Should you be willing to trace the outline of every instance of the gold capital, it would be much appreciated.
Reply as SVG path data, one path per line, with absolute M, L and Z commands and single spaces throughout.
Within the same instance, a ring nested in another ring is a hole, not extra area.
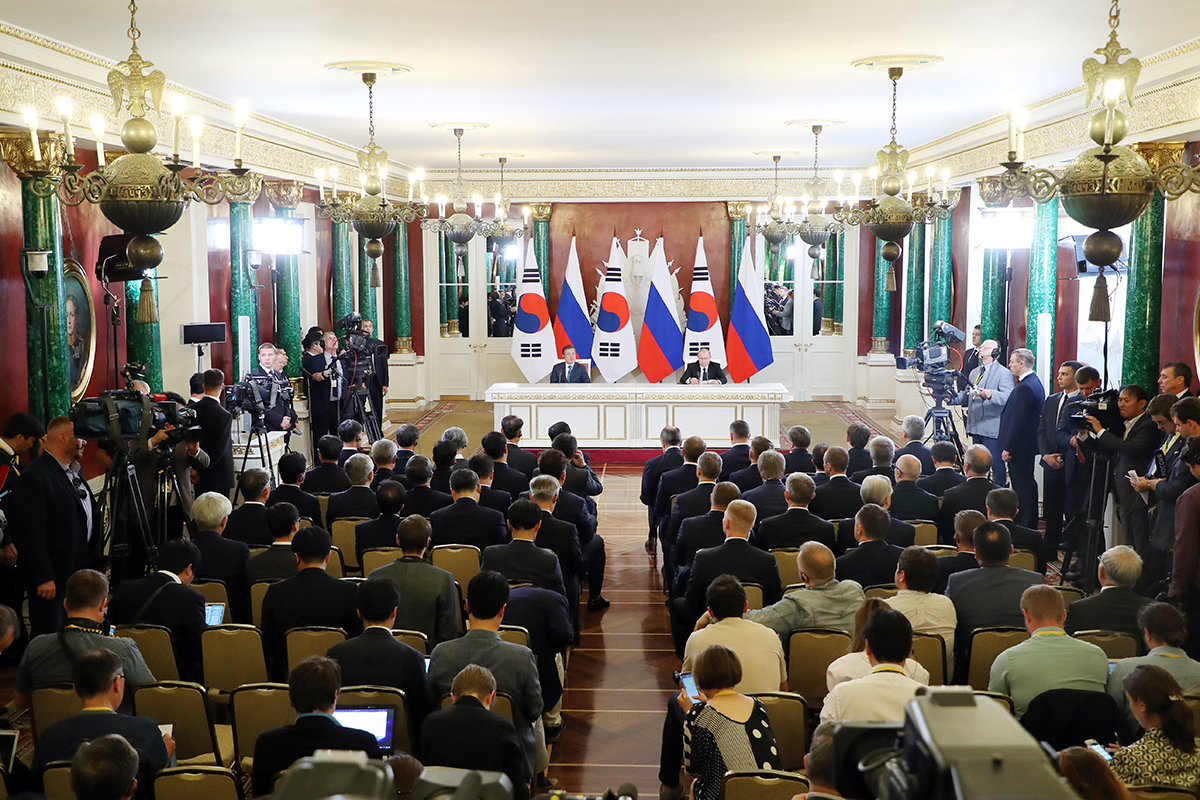
M 552 203 L 530 203 L 532 218 L 536 221 L 548 221 L 551 215 Z
M 255 202 L 262 192 L 263 175 L 255 173 L 249 173 L 246 177 L 249 182 L 249 186 L 246 192 L 242 194 L 230 194 L 226 197 L 229 203 L 251 203 Z
M 984 176 L 977 180 L 981 198 L 986 206 L 990 208 L 1006 207 L 1017 194 L 1013 191 L 1005 188 L 1002 183 L 1001 176 Z
M 1141 142 L 1133 145 L 1134 149 L 1147 161 L 1152 171 L 1157 171 L 1168 164 L 1181 162 L 1187 142 L 1153 142 Z
M 274 208 L 294 209 L 301 203 L 305 183 L 301 181 L 285 180 L 267 180 L 262 184 L 267 198 Z
M 55 169 L 65 163 L 65 141 L 63 136 L 49 131 L 39 131 L 39 140 L 43 161 L 39 163 L 34 161 L 29 131 L 0 131 L 0 152 L 4 161 L 18 177 L 25 178 L 31 177 L 34 169 L 50 170 Z
M 727 204 L 729 218 L 734 221 L 739 220 L 743 221 L 747 219 L 750 205 L 749 201 L 740 200 L 738 201 L 728 201 Z

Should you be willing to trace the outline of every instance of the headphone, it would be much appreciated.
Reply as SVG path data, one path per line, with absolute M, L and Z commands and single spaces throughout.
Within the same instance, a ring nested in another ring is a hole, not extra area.
M 997 347 L 992 349 L 990 357 L 995 361 L 1000 357 L 1001 351 L 999 347 Z

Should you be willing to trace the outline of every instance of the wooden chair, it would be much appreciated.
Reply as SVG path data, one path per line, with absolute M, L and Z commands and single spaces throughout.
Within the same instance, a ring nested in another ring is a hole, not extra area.
M 924 546 L 938 557 L 948 557 L 956 555 L 958 551 L 957 547 L 949 545 L 940 545 L 934 544 Z
M 263 553 L 270 548 L 267 546 L 249 546 L 248 548 L 251 557 Z
M 793 772 L 766 770 L 756 771 L 727 771 L 721 782 L 721 800 L 789 800 L 797 794 L 807 792 L 809 785 L 806 778 Z
M 359 572 L 362 566 L 357 563 L 355 527 L 359 522 L 369 521 L 368 517 L 343 517 L 335 520 L 330 527 L 330 532 L 334 546 L 338 547 L 343 555 L 343 565 L 349 572 Z
M 261 630 L 262 626 L 262 607 L 267 591 L 272 584 L 279 582 L 279 579 L 266 579 L 257 581 L 250 585 L 250 593 L 252 617 L 252 621 L 253 625 Z
M 1127 787 L 1132 800 L 1196 800 L 1200 797 L 1200 793 L 1175 786 L 1157 785 L 1135 785 Z
M 935 522 L 927 520 L 908 520 L 916 528 L 915 533 L 914 544 L 920 546 L 931 546 L 938 544 L 938 535 L 937 526 Z
M 763 692 L 749 694 L 762 702 L 767 712 L 771 728 L 775 738 L 782 770 L 789 772 L 803 770 L 808 738 L 806 722 L 807 705 L 805 700 L 801 695 L 790 692 Z
M 74 716 L 83 709 L 83 701 L 75 692 L 72 684 L 56 684 L 34 688 L 31 698 L 31 722 L 33 738 L 35 742 L 42 731 L 55 722 Z
M 388 547 L 384 548 L 371 548 L 362 552 L 362 566 L 364 576 L 369 576 L 372 571 L 378 568 L 392 563 L 403 555 L 403 551 L 398 547 Z
M 330 559 L 327 566 L 327 574 L 335 578 L 340 579 L 346 577 L 347 568 L 342 550 L 335 545 L 331 550 Z
M 782 584 L 788 586 L 801 583 L 800 572 L 798 562 L 799 548 L 779 548 L 769 551 L 774 555 Z
M 1073 602 L 1077 600 L 1082 599 L 1088 595 L 1084 591 L 1074 586 L 1064 584 L 1062 585 L 1053 585 L 1053 588 L 1057 590 L 1063 594 L 1064 605 L 1068 606 Z
M 206 603 L 224 603 L 224 610 L 221 624 L 229 624 L 231 617 L 231 611 L 227 589 L 224 582 L 219 580 L 195 580 L 191 583 L 191 587 L 199 591 L 204 597 Z
M 461 588 L 467 586 L 472 578 L 480 571 L 481 559 L 481 552 L 479 548 L 469 545 L 438 545 L 431 550 L 431 560 L 433 565 L 451 573 Z
M 134 640 L 152 675 L 161 680 L 178 681 L 180 676 L 176 662 L 171 633 L 167 627 L 161 625 L 139 624 L 116 626 L 116 635 Z
M 787 638 L 786 654 L 788 665 L 788 685 L 790 691 L 798 693 L 805 698 L 810 708 L 819 709 L 827 693 L 826 674 L 829 664 L 848 652 L 851 639 L 850 634 L 845 631 L 825 628 L 804 628 L 791 631 Z
M 984 697 L 989 698 L 999 703 L 1005 707 L 1010 714 L 1015 714 L 1015 704 L 1011 696 L 1002 693 L 980 690 L 976 690 L 971 693 L 977 697 Z
M 429 655 L 428 636 L 424 633 L 419 631 L 400 629 L 393 629 L 392 634 L 395 639 L 414 648 L 423 655 Z
M 338 708 L 390 706 L 397 711 L 393 731 L 393 746 L 395 750 L 401 750 L 408 753 L 412 752 L 415 739 L 412 721 L 408 711 L 405 693 L 401 690 L 392 687 L 372 686 L 353 686 L 341 688 L 338 695 Z
M 232 722 L 234 761 L 234 768 L 244 775 L 249 775 L 252 769 L 254 748 L 259 735 L 265 731 L 291 724 L 295 721 L 296 713 L 291 705 L 287 684 L 261 682 L 248 684 L 235 688 L 230 695 Z
M 501 624 L 499 631 L 499 635 L 502 640 L 507 642 L 521 645 L 531 649 L 530 637 L 527 629 L 523 627 L 514 625 L 507 625 Z
M 1085 630 L 1076 632 L 1074 638 L 1094 644 L 1100 647 L 1109 659 L 1120 659 L 1138 656 L 1138 639 L 1129 633 L 1105 630 Z
M 912 658 L 927 670 L 930 676 L 929 686 L 946 685 L 947 657 L 947 650 L 945 641 L 941 635 L 927 632 L 913 632 Z
M 786 585 L 783 591 L 784 595 L 790 594 L 797 591 L 801 591 L 807 588 L 805 584 L 799 583 L 792 584 Z
M 71 761 L 53 761 L 48 763 L 46 770 L 43 775 L 44 795 L 49 800 L 78 800 L 72 786 L 70 773 L 71 767 Z
M 240 686 L 266 682 L 268 678 L 260 631 L 252 625 L 231 625 L 211 626 L 202 632 L 201 639 L 203 668 L 206 685 L 210 691 L 227 695 Z
M 342 628 L 321 626 L 304 626 L 290 629 L 285 633 L 285 642 L 289 672 L 301 661 L 311 656 L 325 656 L 330 647 L 346 640 L 347 634 Z
M 968 668 L 968 684 L 977 690 L 986 691 L 990 681 L 990 668 L 996 657 L 1005 650 L 1029 638 L 1029 634 L 1024 628 L 1010 627 L 986 627 L 976 629 L 972 632 L 969 644 Z
M 899 590 L 895 583 L 888 584 L 881 584 L 865 587 L 864 592 L 866 598 L 876 598 L 886 600 L 898 594 Z
M 232 736 L 223 748 L 215 726 L 208 713 L 204 687 L 195 683 L 175 681 L 161 681 L 136 688 L 133 697 L 134 710 L 136 714 L 148 717 L 160 724 L 173 725 L 172 735 L 176 744 L 176 759 L 182 767 L 208 765 L 229 767 L 233 762 Z
M 308 517 L 300 517 L 298 521 L 300 527 L 310 527 L 314 525 L 314 521 Z
M 764 606 L 764 592 L 762 584 L 752 583 L 744 583 L 743 585 L 746 595 L 746 599 L 749 609 L 754 610 L 762 609 Z
M 1011 555 L 1009 561 L 1009 566 L 1016 568 L 1025 569 L 1031 571 L 1036 571 L 1037 567 L 1037 559 L 1033 551 L 1025 549 L 1017 549 Z
M 329 493 L 314 493 L 318 499 L 319 505 L 320 519 L 315 523 L 319 526 L 323 527 L 328 517 L 328 509 Z
M 513 719 L 512 704 L 512 697 L 505 693 L 497 691 L 494 697 L 493 703 L 490 710 L 503 716 L 511 721 Z M 441 696 L 439 707 L 445 708 L 453 704 L 453 700 L 451 694 L 447 692 Z
M 215 766 L 183 766 L 163 769 L 154 779 L 155 797 L 173 800 L 245 800 L 241 782 L 232 770 Z

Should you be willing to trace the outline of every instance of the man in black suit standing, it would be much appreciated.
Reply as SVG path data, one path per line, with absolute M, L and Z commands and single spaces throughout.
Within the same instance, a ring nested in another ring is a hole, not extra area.
M 987 477 L 992 465 L 991 453 L 984 445 L 973 445 L 965 450 L 964 459 L 966 479 L 962 484 L 946 491 L 943 495 L 943 500 L 938 519 L 939 543 L 947 544 L 952 541 L 954 530 L 954 518 L 959 511 L 970 509 L 986 514 L 986 500 L 988 493 L 997 488 Z
M 479 477 L 480 483 L 480 505 L 486 508 L 491 508 L 505 514 L 513 499 L 509 492 L 503 490 L 492 488 L 494 469 L 494 461 L 484 453 L 477 453 L 468 460 L 468 468 L 475 472 Z
M 671 597 L 682 597 L 686 589 L 691 565 L 697 552 L 706 548 L 716 547 L 726 540 L 723 524 L 724 516 L 730 502 L 740 499 L 740 491 L 729 481 L 715 484 L 709 499 L 711 509 L 706 513 L 683 520 L 673 551 L 674 565 L 674 576 L 671 588 Z
M 657 537 L 657 529 L 655 523 L 655 505 L 658 483 L 664 473 L 683 465 L 684 460 L 681 445 L 682 440 L 680 430 L 673 426 L 666 426 L 660 432 L 660 442 L 663 452 L 649 460 L 643 468 L 639 501 L 647 507 L 649 532 L 645 547 L 648 552 L 654 552 L 654 542 Z
M 293 538 L 292 547 L 297 560 L 298 572 L 296 576 L 269 586 L 263 601 L 262 612 L 263 644 L 271 674 L 280 679 L 287 674 L 286 632 L 292 628 L 308 626 L 340 627 L 350 636 L 356 635 L 362 630 L 355 599 L 355 585 L 332 577 L 326 571 L 332 548 L 331 534 L 316 526 L 301 529 Z
M 76 570 L 87 568 L 100 544 L 101 510 L 80 471 L 79 461 L 82 457 L 85 441 L 76 438 L 71 420 L 63 416 L 52 419 L 48 425 L 42 453 L 21 475 L 13 496 L 5 504 L 17 552 L 17 566 L 24 579 L 29 598 L 31 636 L 58 631 L 66 618 L 63 603 L 67 581 Z
M 480 506 L 478 502 L 479 479 L 477 474 L 467 468 L 451 473 L 450 482 L 452 505 L 433 511 L 431 515 L 432 532 L 431 539 L 433 546 L 452 544 L 466 544 L 476 546 L 482 551 L 491 546 L 506 542 L 509 538 L 504 516 L 500 512 Z
M 341 441 L 337 436 L 327 435 L 320 438 L 317 443 L 318 464 L 305 474 L 301 487 L 304 492 L 314 494 L 330 494 L 350 488 L 350 483 L 338 461 L 341 450 Z M 316 517 L 313 523 L 320 522 Z
M 266 470 L 255 468 L 241 473 L 238 479 L 239 492 L 243 499 L 243 503 L 231 513 L 223 535 L 226 539 L 243 542 L 249 546 L 268 546 L 272 541 L 266 525 L 266 504 L 267 494 L 270 490 L 270 477 Z
M 859 485 L 852 482 L 846 475 L 848 460 L 848 452 L 842 447 L 831 447 L 825 454 L 823 461 L 828 480 L 825 484 L 817 487 L 810 509 L 817 517 L 828 520 L 852 518 L 862 506 Z
M 1131 483 L 1138 492 L 1150 492 L 1155 516 L 1150 538 L 1149 554 L 1146 558 L 1140 590 L 1149 595 L 1156 594 L 1158 586 L 1169 576 L 1172 563 L 1172 551 L 1175 541 L 1175 503 L 1183 493 L 1198 482 L 1181 456 L 1190 435 L 1200 435 L 1200 409 L 1194 400 L 1184 403 L 1172 395 L 1160 394 L 1150 401 L 1146 409 L 1164 435 L 1164 440 L 1155 454 L 1155 464 L 1150 474 Z
M 386 481 L 375 494 L 379 514 L 377 518 L 358 523 L 355 527 L 355 546 L 357 563 L 362 564 L 362 555 L 365 550 L 377 548 L 396 548 L 397 529 L 401 521 L 400 512 L 405 502 L 406 492 L 403 486 L 396 481 Z
M 248 373 L 247 377 L 253 379 L 253 385 L 262 401 L 265 410 L 263 420 L 268 431 L 288 431 L 288 437 L 295 426 L 297 419 L 290 401 L 280 394 L 279 390 L 287 387 L 287 381 L 282 372 L 277 370 L 277 350 L 274 345 L 268 342 L 262 342 L 258 349 L 259 365 Z
M 719 455 L 714 452 L 704 452 L 698 459 L 697 467 L 698 483 L 696 487 L 677 495 L 673 504 L 663 540 L 664 552 L 672 550 L 676 545 L 681 525 L 685 520 L 707 513 L 711 507 L 711 496 L 718 479 L 722 464 Z
M 317 497 L 301 489 L 300 485 L 304 479 L 307 461 L 303 454 L 293 451 L 282 455 L 277 463 L 281 483 L 272 490 L 266 500 L 266 507 L 270 508 L 279 503 L 286 502 L 294 506 L 300 515 L 315 523 L 320 521 L 320 505 Z
M 979 349 L 982 339 L 981 325 L 976 325 L 973 329 L 971 334 L 972 346 L 965 351 L 963 359 L 963 366 L 961 371 L 963 376 L 970 376 L 974 370 L 978 368 L 980 364 L 980 356 Z M 964 378 L 958 378 L 958 392 L 965 391 L 966 387 L 966 383 Z
M 1084 365 L 1077 361 L 1063 361 L 1055 375 L 1059 390 L 1047 397 L 1043 405 L 1037 431 L 1038 448 L 1043 474 L 1042 509 L 1045 526 L 1044 542 L 1048 555 L 1053 556 L 1057 554 L 1062 536 L 1067 506 L 1067 485 L 1065 469 L 1065 458 L 1075 458 L 1074 450 L 1064 452 L 1059 439 L 1071 436 L 1069 416 L 1065 411 L 1078 392 L 1075 376 L 1077 370 Z
M 392 581 L 377 577 L 358 583 L 355 592 L 356 605 L 364 630 L 359 636 L 331 646 L 326 655 L 338 663 L 344 685 L 354 686 L 385 686 L 403 690 L 413 731 L 419 731 L 424 720 L 433 708 L 425 682 L 424 656 L 410 646 L 396 640 L 392 634 L 400 598 L 399 590 Z
M 222 394 L 224 387 L 224 374 L 215 368 L 204 371 L 204 395 L 194 406 L 197 416 L 196 424 L 204 431 L 199 447 L 209 456 L 209 466 L 199 471 L 200 480 L 196 487 L 196 494 L 215 492 L 228 495 L 235 485 L 232 446 L 232 415 L 222 405 Z
M 891 524 L 890 516 L 884 508 L 871 502 L 860 508 L 854 518 L 854 538 L 858 543 L 857 547 L 836 558 L 835 573 L 838 581 L 852 580 L 865 587 L 893 582 L 897 563 L 904 548 L 888 543 L 885 539 Z
M 751 503 L 756 509 L 756 519 L 761 520 L 777 516 L 784 513 L 788 507 L 783 479 L 785 466 L 783 455 L 774 450 L 767 450 L 758 457 L 757 466 L 763 480 L 762 484 L 753 489 L 743 492 L 741 499 Z
M 1038 489 L 1034 473 L 1034 462 L 1039 450 L 1037 439 L 1029 434 L 1039 426 L 1045 400 L 1045 390 L 1034 370 L 1035 358 L 1032 351 L 1021 347 L 1011 353 L 1009 365 L 1015 384 L 1001 413 L 998 439 L 1012 487 L 1020 499 L 1019 524 L 1033 528 L 1038 526 Z
M 895 484 L 893 488 L 890 511 L 893 517 L 904 521 L 917 520 L 936 521 L 939 510 L 938 498 L 918 486 L 921 464 L 916 455 L 904 454 L 895 463 Z
M 397 474 L 402 476 L 408 461 L 415 454 L 415 448 L 419 442 L 420 430 L 414 425 L 406 423 L 399 425 L 394 436 L 397 446 L 396 463 L 393 469 Z
M 726 384 L 728 380 L 720 364 L 711 360 L 711 353 L 708 348 L 701 348 L 697 354 L 697 361 L 689 364 L 685 369 L 680 378 L 679 383 L 684 384 L 702 385 L 707 384 Z
M 943 556 L 938 558 L 938 576 L 934 591 L 941 594 L 945 593 L 950 576 L 958 572 L 979 568 L 974 547 L 974 531 L 987 521 L 985 516 L 977 511 L 969 509 L 957 513 L 954 520 L 955 532 L 954 542 L 957 548 L 956 554 L 952 556 Z
M 785 472 L 789 475 L 795 472 L 815 473 L 817 469 L 812 456 L 808 449 L 811 444 L 811 434 L 806 427 L 797 425 L 789 429 L 788 436 L 791 446 L 791 450 L 785 454 Z
M 729 480 L 733 473 L 749 466 L 751 462 L 750 453 L 750 429 L 748 423 L 743 420 L 735 420 L 729 427 L 731 446 L 729 450 L 721 454 L 723 465 L 721 477 L 722 481 Z
M 1014 520 L 1019 514 L 1019 499 L 1014 489 L 1000 488 L 989 492 L 985 499 L 988 520 L 1002 524 L 1009 530 L 1011 542 L 1014 550 L 1031 550 L 1036 558 L 1036 571 L 1044 575 L 1046 570 L 1046 556 L 1041 537 L 1038 532 L 1018 524 Z
M 9 417 L 0 433 L 0 510 L 5 510 L 8 520 L 12 518 L 6 506 L 12 501 L 22 469 L 27 469 L 33 444 L 46 436 L 46 429 L 37 418 L 25 412 L 18 412 Z M 22 576 L 16 566 L 18 556 L 12 528 L 6 525 L 0 528 L 0 603 L 16 609 L 22 608 L 25 596 Z M 21 642 L 12 651 L 9 657 L 20 656 L 29 637 L 22 618 L 17 614 L 17 627 L 14 631 L 14 637 Z
M 653 509 L 652 528 L 658 532 L 658 538 L 664 538 L 672 506 L 672 498 L 696 487 L 699 481 L 697 470 L 698 459 L 706 450 L 705 442 L 701 437 L 693 436 L 684 440 L 682 448 L 683 462 L 680 466 L 663 473 L 656 489 Z M 652 545 L 652 541 L 648 541 L 647 545 Z
M 331 391 L 333 384 L 333 373 L 337 368 L 335 355 L 327 353 L 323 346 L 323 335 L 318 332 L 312 332 L 304 339 L 304 351 L 301 362 L 310 419 L 309 434 L 314 443 L 322 436 L 336 432 L 336 418 L 335 405 L 331 401 Z
M 922 441 L 925 435 L 925 421 L 923 417 L 916 415 L 909 415 L 904 418 L 902 426 L 906 442 L 904 446 L 896 450 L 895 455 L 896 460 L 905 455 L 912 455 L 919 459 L 921 475 L 928 476 L 934 474 L 935 466 L 930 449 Z
M 362 517 L 373 519 L 380 515 L 375 492 L 371 488 L 373 473 L 373 464 L 369 456 L 359 453 L 347 459 L 344 469 L 351 486 L 346 490 L 333 494 L 329 497 L 326 516 L 328 529 L 331 529 L 336 520 L 346 517 Z
M 798 548 L 808 541 L 818 541 L 833 550 L 835 546 L 835 530 L 832 524 L 814 515 L 808 508 L 815 494 L 815 487 L 811 478 L 806 473 L 793 473 L 787 477 L 785 495 L 789 508 L 781 514 L 759 521 L 751 542 L 766 551 L 782 548 Z
M 514 502 L 508 510 L 507 525 L 512 540 L 508 543 L 488 546 L 483 552 L 481 570 L 493 570 L 503 575 L 510 584 L 525 583 L 559 592 L 565 596 L 564 578 L 558 558 L 554 553 L 538 546 L 534 542 L 543 521 L 543 512 L 533 500 L 520 499 Z
M 588 367 L 578 361 L 575 347 L 569 344 L 563 348 L 562 355 L 564 361 L 554 364 L 551 371 L 550 378 L 550 383 L 591 383 Z
M 381 426 L 386 418 L 384 410 L 384 398 L 387 394 L 389 386 L 388 349 L 385 342 L 373 337 L 373 324 L 372 320 L 364 318 L 362 324 L 363 333 L 371 340 L 371 344 L 376 350 L 372 357 L 373 374 L 369 376 L 366 383 L 372 408 Z
M 1142 572 L 1142 559 L 1131 547 L 1119 545 L 1107 550 L 1100 556 L 1098 574 L 1101 591 L 1094 595 L 1074 601 L 1068 606 L 1066 620 L 1063 627 L 1070 636 L 1080 631 L 1102 629 L 1129 633 L 1141 642 L 1141 628 L 1138 623 L 1138 615 L 1142 608 L 1151 602 L 1150 598 L 1139 595 L 1135 590 Z M 1139 644 L 1139 652 L 1144 649 Z
M 534 467 L 527 476 L 524 470 L 515 468 L 508 463 L 513 453 L 513 445 L 507 445 L 503 434 L 494 431 L 486 434 L 481 438 L 481 446 L 485 453 L 493 461 L 491 484 L 493 488 L 505 492 L 514 499 L 529 489 L 530 476 L 536 468 L 536 458 L 534 462 Z M 530 455 L 519 448 L 514 448 L 523 456 Z
M 267 510 L 267 527 L 272 537 L 272 543 L 266 550 L 253 555 L 246 561 L 246 585 L 251 588 L 255 582 L 265 580 L 273 581 L 286 579 L 295 576 L 298 570 L 291 544 L 293 538 L 300 528 L 300 518 L 296 508 L 289 503 L 278 503 Z
M 1138 552 L 1149 552 L 1149 524 L 1146 505 L 1132 485 L 1128 473 L 1132 471 L 1143 477 L 1153 461 L 1154 453 L 1162 441 L 1162 433 L 1145 410 L 1149 399 L 1144 389 L 1136 384 L 1129 384 L 1121 388 L 1118 403 L 1119 411 L 1125 425 L 1124 434 L 1104 429 L 1099 420 L 1091 416 L 1087 418 L 1093 433 L 1097 435 L 1098 450 L 1113 459 L 1113 485 L 1120 507 L 1121 520 L 1129 538 Z
M 448 494 L 433 490 L 429 485 L 432 478 L 433 470 L 431 461 L 425 456 L 418 455 L 409 459 L 404 473 L 412 488 L 407 491 L 405 497 L 405 515 L 418 515 L 430 518 L 433 512 L 454 504 L 454 499 Z
M 846 436 L 848 461 L 846 472 L 850 474 L 869 469 L 873 466 L 870 453 L 868 452 L 867 447 L 871 439 L 871 432 L 869 427 L 862 423 L 852 423 L 847 428 Z
M 501 430 L 506 440 L 506 448 L 508 452 L 508 462 L 509 466 L 525 474 L 527 478 L 531 479 L 537 467 L 536 456 L 520 447 L 519 442 L 522 437 L 523 419 L 514 415 L 506 415 L 501 422 Z M 496 461 L 496 456 L 491 457 Z
M 194 567 L 195 579 L 220 581 L 225 584 L 230 607 L 230 616 L 236 622 L 250 622 L 250 615 L 245 570 L 249 554 L 248 546 L 242 542 L 222 537 L 232 510 L 232 504 L 226 495 L 212 492 L 201 495 L 193 502 L 193 514 L 199 531 L 192 540 L 200 551 L 200 562 Z
M 957 468 L 957 450 L 954 444 L 948 441 L 940 441 L 933 444 L 930 449 L 931 455 L 934 461 L 935 469 L 932 475 L 920 478 L 917 482 L 918 487 L 939 498 L 943 496 L 946 490 L 965 482 L 966 478 Z
M 880 435 L 871 438 L 868 443 L 868 451 L 872 463 L 869 468 L 851 472 L 849 476 L 852 482 L 860 484 L 868 477 L 872 475 L 877 475 L 887 478 L 890 483 L 894 483 L 894 463 L 895 444 L 889 437 Z

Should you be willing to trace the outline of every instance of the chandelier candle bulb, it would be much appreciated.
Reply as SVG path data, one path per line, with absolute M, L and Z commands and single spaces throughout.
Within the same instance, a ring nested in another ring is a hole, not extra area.
M 496 221 L 502 221 L 502 211 L 501 207 L 502 197 L 500 193 L 496 193 L 494 196 L 494 203 L 495 217 Z
M 482 219 L 482 197 L 477 193 L 473 195 L 473 203 L 475 207 L 475 215 L 476 219 Z
M 236 129 L 234 158 L 235 162 L 241 162 L 242 140 L 243 131 L 248 119 L 248 106 L 243 102 L 239 101 L 235 106 L 235 129 Z
M 336 167 L 332 167 L 329 172 L 332 184 L 332 200 L 336 202 L 337 200 L 337 183 L 339 175 L 338 169 Z
M 1017 148 L 1017 135 L 1018 131 L 1017 127 L 1016 114 L 1015 110 L 1009 110 L 1006 114 L 1008 123 L 1007 144 L 1007 151 L 1016 153 Z
M 203 119 L 197 115 L 192 115 L 189 120 L 189 126 L 192 139 L 192 165 L 198 174 L 201 170 L 200 153 L 200 140 L 203 130 Z
M 38 132 L 39 122 L 37 113 L 35 108 L 31 107 L 26 107 L 23 112 L 24 118 L 29 129 L 30 133 L 33 158 L 35 162 L 42 162 L 42 157 Z
M 105 123 L 103 115 L 99 114 L 94 114 L 89 117 L 95 141 L 98 167 L 102 167 L 106 166 L 103 138 L 105 130 Z
M 948 183 L 950 176 L 950 170 L 945 168 L 941 172 L 943 201 L 947 203 L 949 198 L 948 189 Z
M 171 100 L 171 104 L 173 123 L 173 144 L 172 155 L 177 163 L 180 152 L 180 128 L 184 117 L 185 99 L 183 96 L 177 94 L 172 96 Z
M 319 199 L 323 203 L 325 198 L 324 191 L 324 182 L 325 174 L 323 169 L 318 168 L 315 173 L 316 179 L 317 179 Z
M 74 162 L 74 144 L 71 123 L 71 119 L 73 108 L 70 98 L 66 97 L 61 97 L 56 100 L 56 107 L 59 113 L 63 126 L 68 162 Z

